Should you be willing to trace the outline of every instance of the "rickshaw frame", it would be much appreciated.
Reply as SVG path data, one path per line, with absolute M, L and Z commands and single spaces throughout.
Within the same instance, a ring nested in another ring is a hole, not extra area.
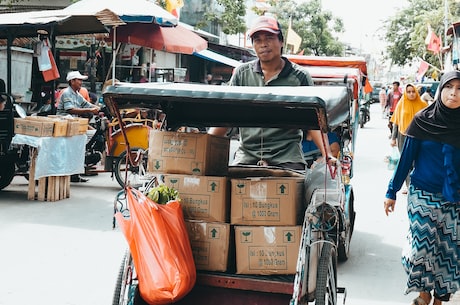
M 325 86 L 303 87 L 293 92 L 292 87 L 235 87 L 164 83 L 130 84 L 121 83 L 107 88 L 104 94 L 105 102 L 111 113 L 117 115 L 121 109 L 134 107 L 143 108 L 155 107 L 166 113 L 166 120 L 163 124 L 167 130 L 175 130 L 182 126 L 193 126 L 199 128 L 205 128 L 210 126 L 243 127 L 251 127 L 255 126 L 289 128 L 319 129 L 325 132 L 339 128 L 342 135 L 347 138 L 352 136 L 350 120 L 350 104 L 352 100 L 349 89 L 345 86 Z M 344 292 L 345 288 L 337 288 L 337 254 L 340 240 L 349 243 L 354 223 L 354 214 L 353 205 L 344 201 L 353 199 L 351 185 L 348 194 L 341 193 L 338 200 L 326 201 L 327 185 L 319 185 L 309 190 L 311 202 L 316 202 L 305 209 L 305 215 L 303 225 L 303 241 L 300 248 L 296 275 L 288 281 L 264 277 L 239 276 L 232 274 L 209 272 L 199 272 L 196 287 L 191 294 L 176 304 L 186 304 L 190 302 L 204 304 L 212 304 L 211 289 L 221 304 L 234 304 L 238 298 L 247 298 L 242 304 L 251 299 L 263 298 L 265 304 L 307 304 L 316 298 L 315 304 L 337 304 L 337 292 Z M 342 155 L 352 150 L 350 140 L 342 144 Z M 133 269 L 134 265 L 126 266 L 126 257 L 119 274 L 126 274 L 126 268 Z M 114 297 L 114 304 L 124 304 L 120 295 Z M 313 269 L 318 281 L 309 280 L 309 274 Z M 339 183 L 342 187 L 340 162 L 338 162 Z M 342 231 L 346 231 L 349 237 L 341 238 Z M 210 299 L 204 300 L 199 295 L 204 295 Z M 353 210 L 343 210 L 351 207 Z

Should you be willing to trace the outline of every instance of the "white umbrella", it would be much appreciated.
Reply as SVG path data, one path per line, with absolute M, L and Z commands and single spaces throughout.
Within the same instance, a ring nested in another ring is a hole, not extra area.
M 128 23 L 130 22 L 153 23 L 163 26 L 173 26 L 177 25 L 178 21 L 176 17 L 161 7 L 150 0 L 100 0 L 96 1 L 92 0 L 83 0 L 76 2 L 63 9 L 65 11 L 69 11 L 73 13 L 96 13 L 104 9 L 108 9 L 118 15 L 124 21 Z
M 93 13 L 95 14 L 102 10 L 107 9 L 118 15 L 124 22 L 131 23 L 154 23 L 163 26 L 176 26 L 178 22 L 176 17 L 161 7 L 150 0 L 100 0 L 96 1 L 92 0 L 82 0 L 70 5 L 62 10 L 74 13 Z M 116 46 L 116 27 L 114 27 L 113 35 L 113 64 L 116 56 L 117 49 Z M 115 64 L 112 65 L 112 79 L 115 80 Z

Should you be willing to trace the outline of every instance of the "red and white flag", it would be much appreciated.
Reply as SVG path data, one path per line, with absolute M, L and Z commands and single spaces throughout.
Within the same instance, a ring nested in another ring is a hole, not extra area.
M 428 25 L 428 32 L 427 36 L 425 40 L 425 44 L 427 45 L 427 49 L 435 54 L 437 54 L 440 52 L 441 48 L 441 38 L 435 34 L 430 25 Z
M 419 68 L 417 73 L 416 78 L 418 81 L 422 81 L 421 80 L 427 71 L 429 67 L 429 63 L 423 60 L 421 60 Z

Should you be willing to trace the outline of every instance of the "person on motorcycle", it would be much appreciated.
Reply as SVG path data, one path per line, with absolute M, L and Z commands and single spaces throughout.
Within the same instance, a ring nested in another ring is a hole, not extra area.
M 260 16 L 254 23 L 249 32 L 249 36 L 252 40 L 253 46 L 258 58 L 253 61 L 239 65 L 229 82 L 230 86 L 313 86 L 313 81 L 310 74 L 305 69 L 282 56 L 284 40 L 280 25 L 276 19 L 270 16 Z M 259 128 L 239 128 L 240 144 L 236 152 L 233 164 L 240 165 L 276 166 L 298 170 L 306 170 L 306 162 L 303 156 L 301 143 L 303 136 L 303 131 L 299 129 Z M 321 142 L 329 143 L 326 135 L 317 130 L 311 130 L 313 141 L 321 150 L 323 156 L 327 156 L 334 164 L 335 160 L 331 154 L 329 145 L 326 145 L 327 152 Z M 228 131 L 226 127 L 211 127 L 207 133 L 219 136 L 226 136 Z
M 101 108 L 87 101 L 79 92 L 82 86 L 82 82 L 88 78 L 87 76 L 81 75 L 79 71 L 70 71 L 67 75 L 66 80 L 68 81 L 69 87 L 65 88 L 60 96 L 59 102 L 57 108 L 57 115 L 68 115 L 86 117 L 94 115 L 99 113 L 100 109 Z M 88 178 L 84 178 L 79 175 L 71 175 L 71 182 L 88 182 Z
M 86 116 L 96 114 L 98 114 L 101 108 L 87 101 L 79 92 L 82 86 L 83 80 L 87 80 L 88 76 L 81 75 L 79 71 L 70 71 L 67 75 L 66 79 L 69 85 L 67 88 L 65 88 L 60 96 L 59 102 L 57 108 L 57 115 L 65 115 L 69 114 L 73 116 Z

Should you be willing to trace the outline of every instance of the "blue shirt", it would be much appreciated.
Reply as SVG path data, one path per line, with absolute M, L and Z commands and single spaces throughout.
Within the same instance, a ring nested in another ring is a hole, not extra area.
M 319 152 L 319 148 L 316 145 L 313 140 L 309 140 L 303 139 L 302 142 L 302 149 L 304 154 L 310 152 L 318 150 Z M 335 132 L 328 132 L 328 135 L 329 145 L 335 142 L 339 143 L 339 140 Z
M 446 158 L 446 154 L 442 151 L 445 145 L 443 143 L 426 140 L 421 140 L 411 137 L 406 137 L 400 159 L 388 187 L 386 198 L 396 199 L 396 194 L 401 188 L 413 164 L 414 166 L 410 176 L 412 185 L 416 188 L 435 194 L 443 194 L 444 198 L 450 202 L 454 202 L 458 201 L 459 191 L 458 185 L 459 181 L 457 180 L 457 185 L 448 186 L 447 179 L 448 170 L 446 165 L 451 162 L 451 166 L 457 174 L 457 178 L 460 173 L 460 149 L 452 147 L 453 151 L 451 161 Z M 457 197 L 448 194 L 457 193 Z

